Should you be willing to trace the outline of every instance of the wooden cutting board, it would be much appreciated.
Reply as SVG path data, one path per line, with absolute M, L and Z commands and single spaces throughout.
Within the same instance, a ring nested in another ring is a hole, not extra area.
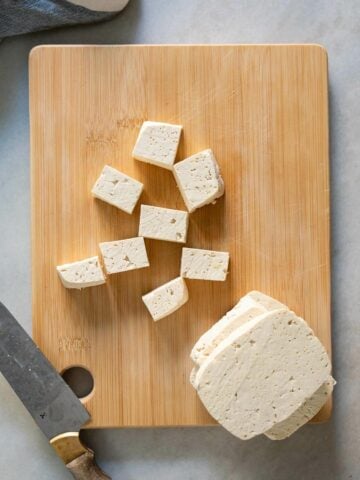
M 330 352 L 331 344 L 330 309 L 328 111 L 327 53 L 317 45 L 251 46 L 228 45 L 223 46 L 48 46 L 35 48 L 30 55 L 30 94 L 32 189 L 32 274 L 34 339 L 60 372 L 71 365 L 83 365 L 93 373 L 95 389 L 85 403 L 92 416 L 90 427 L 175 425 L 204 425 L 213 423 L 187 380 L 192 366 L 188 353 L 198 337 L 250 290 L 257 289 L 277 298 L 305 318 Z M 104 164 L 110 164 L 146 184 L 141 203 L 181 209 L 185 208 L 171 172 L 133 160 L 131 152 L 142 122 L 147 119 L 182 124 L 184 131 L 178 156 L 179 160 L 211 146 L 220 165 L 226 187 L 225 197 L 191 214 L 188 246 L 230 251 L 231 269 L 227 282 L 188 281 L 190 301 L 174 315 L 156 323 L 152 321 L 141 300 L 140 295 L 179 275 L 181 244 L 146 240 L 151 268 L 111 276 L 107 285 L 78 291 L 64 289 L 54 266 L 98 254 L 98 242 L 137 236 L 140 205 L 131 216 L 91 197 L 90 191 Z M 330 417 L 330 401 L 317 418 L 322 421 Z

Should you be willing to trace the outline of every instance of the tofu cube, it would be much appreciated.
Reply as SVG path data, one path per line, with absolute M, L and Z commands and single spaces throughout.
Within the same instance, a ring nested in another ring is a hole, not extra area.
M 159 122 L 145 121 L 141 128 L 132 154 L 135 159 L 161 167 L 171 170 L 174 163 L 180 139 L 182 128 L 182 126 Z
M 143 189 L 143 184 L 140 182 L 124 174 L 112 167 L 106 165 L 103 169 L 100 175 L 93 187 L 91 192 L 93 196 L 110 204 L 129 214 L 132 213 Z
M 181 265 L 181 276 L 185 278 L 193 279 L 217 281 L 225 281 L 228 272 L 229 256 L 229 252 L 222 252 L 184 247 L 182 250 Z
M 159 287 L 145 295 L 142 298 L 154 321 L 157 321 L 169 315 L 177 310 L 188 301 L 188 292 L 186 284 L 183 278 L 179 277 Z
M 186 241 L 189 216 L 188 213 L 189 212 L 146 205 L 141 205 L 140 221 L 139 228 L 139 236 L 154 239 L 181 243 L 185 243 Z
M 80 289 L 100 285 L 105 283 L 106 279 L 101 267 L 98 256 L 94 256 L 83 260 L 58 266 L 56 268 L 62 282 L 65 287 L 71 289 Z
M 141 237 L 136 237 L 134 238 L 100 243 L 99 246 L 102 256 L 105 269 L 107 274 L 112 274 L 142 268 L 150 266 L 149 265 L 144 239 Z
M 224 194 L 224 183 L 220 173 L 219 167 L 211 149 L 207 149 L 196 154 L 186 159 L 175 164 L 173 170 L 176 181 L 184 201 L 190 213 L 196 209 L 213 202 Z

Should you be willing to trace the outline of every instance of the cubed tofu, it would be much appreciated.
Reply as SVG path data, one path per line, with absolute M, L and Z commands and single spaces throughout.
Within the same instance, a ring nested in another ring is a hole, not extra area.
M 178 186 L 188 210 L 192 212 L 196 209 L 213 202 L 224 194 L 224 183 L 220 173 L 219 167 L 211 149 L 207 149 L 196 154 L 186 159 L 175 164 L 173 168 L 173 172 Z
M 62 282 L 65 287 L 71 289 L 80 289 L 100 285 L 105 283 L 106 279 L 101 267 L 98 256 L 95 256 L 71 263 L 61 265 L 56 267 L 57 271 Z
M 329 379 L 331 367 L 329 358 L 321 342 L 316 338 L 306 322 L 289 310 L 281 309 L 262 314 L 242 325 L 221 342 L 202 364 L 192 381 L 204 405 L 212 416 L 229 431 L 239 438 L 248 439 L 268 431 L 277 424 L 286 420 Z
M 107 274 L 112 274 L 147 267 L 149 266 L 148 258 L 144 240 L 142 237 L 137 237 L 133 238 L 107 242 L 103 242 L 99 244 L 99 247 L 102 255 L 103 261 Z
M 188 212 L 177 210 L 158 207 L 147 205 L 141 205 L 140 221 L 139 226 L 139 236 L 152 239 L 183 243 L 186 242 L 189 217 Z
M 159 122 L 147 121 L 143 123 L 141 128 L 132 154 L 135 159 L 167 169 L 172 170 L 181 136 L 182 126 Z
M 143 184 L 140 182 L 124 174 L 112 167 L 106 165 L 94 185 L 91 192 L 94 197 L 110 204 L 129 214 L 132 213 L 141 194 L 143 189 Z
M 182 250 L 181 265 L 181 276 L 185 278 L 193 279 L 217 281 L 225 281 L 228 272 L 229 256 L 229 252 L 223 252 L 184 247 Z
M 186 284 L 183 278 L 179 277 L 159 287 L 143 296 L 142 298 L 154 321 L 157 321 L 171 314 L 177 310 L 188 301 L 188 292 Z

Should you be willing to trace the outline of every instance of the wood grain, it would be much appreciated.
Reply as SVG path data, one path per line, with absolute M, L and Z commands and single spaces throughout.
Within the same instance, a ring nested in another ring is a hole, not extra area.
M 187 380 L 192 366 L 188 355 L 197 338 L 250 290 L 257 289 L 277 298 L 305 318 L 330 352 L 331 344 L 330 307 L 328 122 L 327 60 L 325 51 L 318 46 L 120 46 L 38 47 L 32 51 L 30 61 L 30 97 L 32 184 L 32 269 L 34 338 L 59 371 L 71 365 L 83 365 L 93 373 L 96 388 L 85 404 L 92 416 L 91 427 L 213 424 Z M 188 281 L 190 300 L 184 307 L 166 319 L 154 324 L 141 300 L 141 295 L 179 274 L 181 245 L 146 239 L 151 268 L 111 276 L 107 285 L 80 291 L 65 290 L 57 276 L 54 266 L 97 254 L 99 242 L 121 239 L 137 235 L 140 205 L 131 216 L 91 197 L 90 190 L 104 164 L 111 165 L 143 182 L 146 186 L 140 202 L 172 208 L 185 209 L 171 172 L 131 159 L 131 152 L 141 124 L 146 119 L 183 124 L 184 132 L 178 156 L 179 160 L 211 146 L 221 167 L 226 187 L 226 195 L 215 204 L 207 206 L 191 214 L 187 246 L 230 251 L 231 271 L 226 282 Z M 318 421 L 328 419 L 331 409 L 330 402 L 317 417 Z

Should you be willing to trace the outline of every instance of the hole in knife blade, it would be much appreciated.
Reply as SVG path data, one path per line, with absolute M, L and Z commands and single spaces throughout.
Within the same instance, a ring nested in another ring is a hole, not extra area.
M 84 400 L 93 392 L 94 388 L 94 378 L 89 370 L 81 366 L 72 366 L 62 371 L 61 375 L 63 379 L 69 386 L 75 394 L 80 400 Z

